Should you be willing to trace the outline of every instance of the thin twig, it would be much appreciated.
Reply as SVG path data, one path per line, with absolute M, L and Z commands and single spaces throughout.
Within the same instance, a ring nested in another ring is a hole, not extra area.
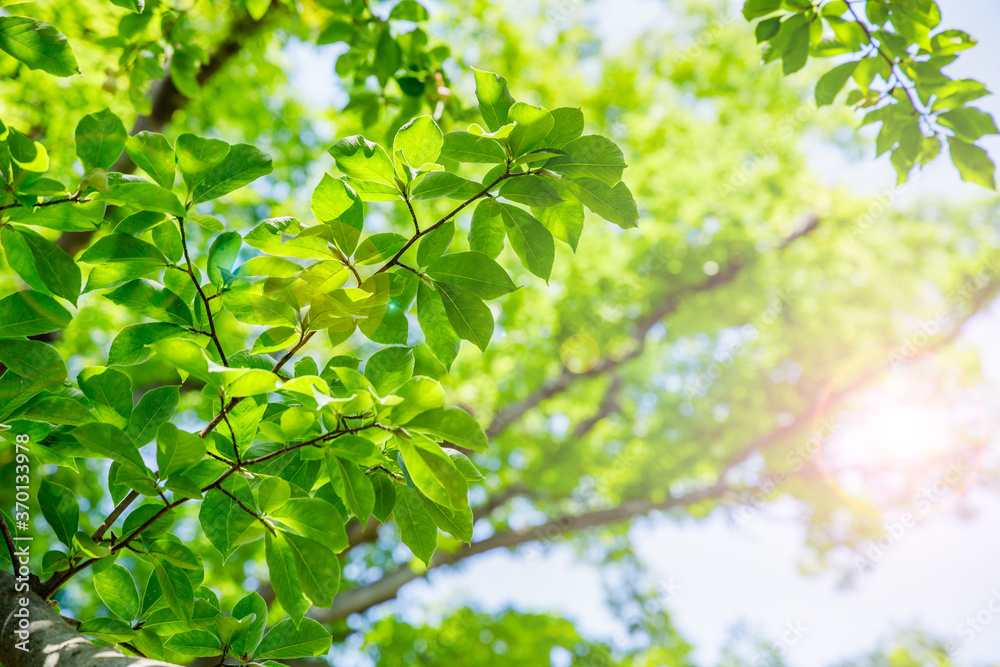
M 34 208 L 50 206 L 66 203 L 86 203 L 92 201 L 91 199 L 84 199 L 80 197 L 80 193 L 79 191 L 73 195 L 62 199 L 54 200 L 27 205 L 16 203 L 0 206 L 0 210 L 5 210 L 15 208 Z
M 184 219 L 179 217 L 177 220 L 180 231 L 184 256 L 187 263 L 187 272 L 195 286 L 205 308 L 207 320 L 209 325 L 210 331 L 209 335 L 213 341 L 219 353 L 222 362 L 225 367 L 229 365 L 215 327 L 214 319 L 211 313 L 211 305 L 202 288 L 200 282 L 194 274 L 193 267 L 187 247 L 186 235 L 184 223 Z
M 221 486 L 217 488 L 224 494 L 233 500 L 242 509 L 264 525 L 264 526 L 273 536 L 277 535 L 276 530 L 259 515 L 248 507 L 233 494 Z
M 137 499 L 139 495 L 135 490 L 131 490 L 116 506 L 108 516 L 95 531 L 92 536 L 95 542 L 100 540 L 121 514 L 127 509 L 129 505 Z
M 462 203 L 431 226 L 426 229 L 415 234 L 404 245 L 388 262 L 375 272 L 377 274 L 381 273 L 398 264 L 401 257 L 418 239 L 443 225 L 470 204 L 489 194 L 490 190 L 506 179 L 528 175 L 537 174 L 539 170 L 512 173 L 509 170 L 497 178 L 476 195 Z

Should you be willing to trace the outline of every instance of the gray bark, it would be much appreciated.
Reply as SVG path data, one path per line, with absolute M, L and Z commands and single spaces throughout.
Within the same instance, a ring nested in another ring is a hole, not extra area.
M 126 656 L 115 647 L 97 647 L 75 630 L 39 596 L 31 592 L 16 590 L 17 579 L 6 571 L 0 571 L 0 663 L 5 667 L 178 667 L 169 663 L 143 658 Z M 15 631 L 27 631 L 27 652 L 16 646 L 23 640 Z

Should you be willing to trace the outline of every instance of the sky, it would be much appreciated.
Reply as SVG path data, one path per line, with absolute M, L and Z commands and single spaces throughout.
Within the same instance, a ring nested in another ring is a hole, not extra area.
M 955 661 L 966 666 L 995 662 L 1000 655 L 1000 615 L 989 610 L 992 598 L 1000 599 L 1000 540 L 995 537 L 1000 521 L 1000 497 L 974 492 L 960 502 L 972 517 L 959 519 L 950 511 L 930 512 L 919 525 L 898 530 L 873 568 L 845 588 L 835 571 L 806 576 L 801 572 L 804 532 L 798 505 L 784 499 L 759 511 L 746 522 L 736 523 L 722 510 L 701 521 L 654 518 L 637 520 L 630 533 L 636 549 L 666 594 L 663 600 L 682 635 L 697 648 L 695 658 L 702 664 L 714 663 L 731 632 L 742 624 L 773 641 L 792 638 L 780 648 L 791 666 L 816 667 L 860 656 L 904 628 L 918 627 L 956 646 Z M 506 608 L 559 613 L 575 621 L 586 635 L 623 645 L 623 626 L 606 607 L 599 571 L 579 561 L 567 547 L 554 546 L 482 555 L 458 569 L 436 572 L 401 589 L 399 608 L 429 613 L 468 601 L 490 611 Z M 939 0 L 945 26 L 962 28 L 984 41 L 960 57 L 951 74 L 983 80 L 991 90 L 1000 90 L 1000 3 L 995 0 Z M 811 156 L 813 169 L 829 181 L 876 195 L 894 190 L 895 176 L 886 156 L 876 161 L 873 150 L 854 162 L 835 150 L 816 147 Z M 594 10 L 565 12 L 562 21 L 597 19 L 608 49 L 623 46 L 652 21 L 666 18 L 662 3 L 643 0 L 607 1 Z M 948 160 L 938 160 L 895 200 L 898 206 L 917 206 L 926 199 L 943 198 L 958 202 L 982 199 L 982 189 L 961 182 Z M 1000 307 L 995 306 L 968 323 L 961 338 L 979 348 L 994 395 L 1000 395 L 1000 353 L 993 348 L 1000 332 Z M 305 72 L 327 66 L 334 54 L 328 51 L 319 59 L 305 54 L 294 56 Z M 977 104 L 996 116 L 1000 111 L 1000 97 L 992 96 Z M 324 102 L 333 98 L 313 85 L 302 90 Z M 1000 155 L 1000 138 L 985 143 L 995 161 Z M 966 619 L 978 615 L 981 626 L 974 631 Z M 566 0 L 571 9 L 581 3 Z

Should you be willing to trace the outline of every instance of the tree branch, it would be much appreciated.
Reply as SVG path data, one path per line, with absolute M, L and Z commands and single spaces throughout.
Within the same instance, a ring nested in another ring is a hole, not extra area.
M 605 374 L 641 356 L 644 352 L 649 331 L 661 320 L 677 311 L 679 307 L 697 295 L 714 290 L 735 280 L 745 267 L 745 262 L 737 256 L 725 269 L 698 284 L 682 287 L 665 295 L 657 305 L 638 322 L 632 335 L 633 345 L 631 350 L 619 358 L 604 358 L 593 368 L 582 373 L 574 373 L 565 368 L 558 376 L 545 382 L 537 389 L 521 400 L 513 402 L 502 408 L 496 413 L 485 433 L 491 438 L 495 438 L 525 414 L 545 401 L 566 391 L 577 382 Z M 812 217 L 807 225 L 786 237 L 777 248 L 782 251 L 797 240 L 806 237 L 818 228 L 820 220 Z

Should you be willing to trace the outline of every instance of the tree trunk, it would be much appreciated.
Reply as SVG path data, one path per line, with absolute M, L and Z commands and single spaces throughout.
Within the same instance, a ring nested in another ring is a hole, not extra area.
M 178 667 L 172 664 L 148 659 L 126 656 L 113 646 L 97 647 L 76 631 L 40 597 L 34 593 L 16 591 L 16 578 L 5 571 L 0 571 L 0 663 L 5 667 Z M 26 635 L 19 636 L 16 632 L 26 631 Z M 18 649 L 19 644 L 28 650 Z

